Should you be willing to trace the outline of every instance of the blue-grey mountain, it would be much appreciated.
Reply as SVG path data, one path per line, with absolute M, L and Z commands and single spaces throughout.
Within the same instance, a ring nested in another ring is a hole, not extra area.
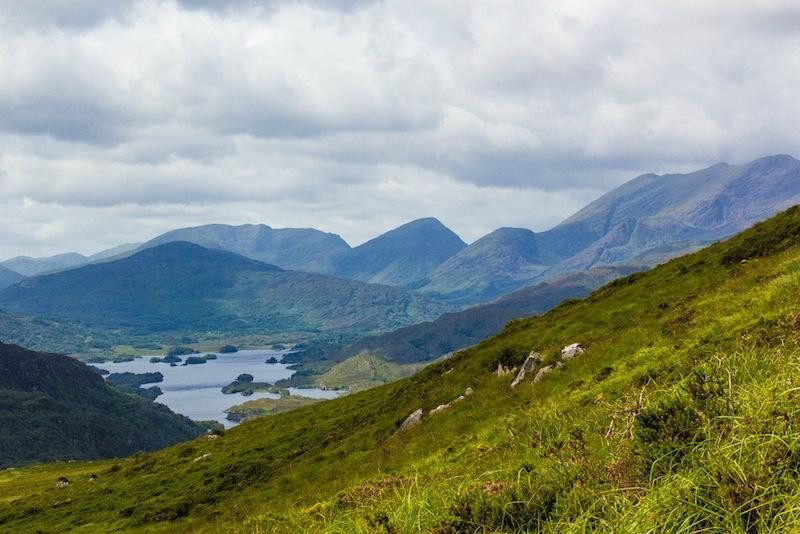
M 0 265 L 0 289 L 7 287 L 16 283 L 24 279 L 25 277 L 19 273 Z
M 550 276 L 604 266 L 632 264 L 650 266 L 672 257 L 734 234 L 800 201 L 800 161 L 785 154 L 758 159 L 748 164 L 734 166 L 723 163 L 689 174 L 643 175 L 606 194 L 552 229 L 538 234 L 518 229 L 500 229 L 475 242 L 433 270 L 421 291 L 462 305 L 489 300 L 516 288 L 546 279 Z

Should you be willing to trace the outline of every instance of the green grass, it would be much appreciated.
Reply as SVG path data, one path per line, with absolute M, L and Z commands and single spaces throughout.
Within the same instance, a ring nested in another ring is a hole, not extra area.
M 570 301 L 540 317 L 512 321 L 500 334 L 395 383 L 243 424 L 213 441 L 203 438 L 155 453 L 133 456 L 102 472 L 97 482 L 74 484 L 66 489 L 16 490 L 14 503 L 0 509 L 0 529 L 12 531 L 68 531 L 147 530 L 155 532 L 559 532 L 784 532 L 800 525 L 800 211 L 796 207 L 731 240 L 611 283 L 581 301 Z M 588 350 L 534 385 L 530 379 L 512 391 L 509 378 L 493 374 L 499 360 L 519 364 L 532 349 L 540 352 L 547 363 L 556 359 L 562 346 L 580 341 Z M 49 468 L 54 485 L 61 466 L 27 469 L 12 482 L 0 480 L 0 496 L 9 484 L 23 484 L 27 477 L 43 477 Z M 422 425 L 397 435 L 396 428 L 417 407 L 426 410 Z M 476 392 L 437 416 L 427 411 L 462 394 L 469 385 Z

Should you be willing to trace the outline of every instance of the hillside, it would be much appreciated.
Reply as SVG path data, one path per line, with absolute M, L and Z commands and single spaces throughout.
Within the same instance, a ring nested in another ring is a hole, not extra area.
M 24 276 L 12 270 L 7 268 L 0 265 L 0 289 L 4 289 L 4 288 L 14 284 L 24 279 Z
M 321 344 L 310 344 L 305 353 L 299 353 L 291 357 L 312 360 L 323 356 L 329 360 L 342 360 L 365 352 L 401 364 L 429 361 L 474 344 L 481 340 L 498 332 L 510 320 L 544 313 L 567 299 L 585 297 L 593 290 L 618 277 L 631 273 L 635 269 L 623 267 L 594 269 L 557 277 L 539 284 L 519 289 L 491 303 L 471 307 L 460 311 L 447 313 L 434 320 L 371 336 L 366 336 L 346 345 L 328 346 Z
M 61 355 L 34 352 L 17 346 L 0 343 L 0 428 L 0 468 L 44 461 L 104 458 L 127 456 L 139 451 L 154 450 L 196 437 L 202 433 L 201 429 L 188 419 L 173 413 L 163 405 L 151 403 L 120 392 L 107 385 L 102 378 L 77 360 Z
M 67 253 L 46 257 L 37 258 L 26 256 L 20 256 L 0 262 L 0 266 L 3 266 L 25 276 L 32 276 L 53 271 L 57 271 L 85 264 L 89 260 L 85 256 L 75 253 Z
M 167 243 L 178 241 L 190 242 L 208 248 L 225 250 L 287 269 L 303 270 L 310 265 L 323 260 L 333 255 L 350 249 L 349 245 L 338 235 L 313 229 L 299 229 L 289 228 L 275 229 L 265 225 L 246 225 L 234 226 L 219 224 L 212 224 L 195 227 L 176 229 L 156 237 L 141 246 L 140 250 Z
M 344 278 L 373 283 L 378 283 L 397 286 L 410 286 L 423 279 L 437 266 L 464 248 L 466 244 L 453 232 L 435 218 L 426 218 L 413 221 L 396 228 L 352 249 L 339 254 L 310 269 Z
M 537 234 L 522 229 L 501 229 L 482 238 L 452 257 L 432 272 L 420 290 L 459 305 L 487 302 L 514 289 L 556 275 L 604 266 L 632 265 L 650 266 L 732 235 L 800 201 L 800 161 L 785 155 L 777 155 L 736 166 L 721 164 L 687 174 L 647 174 L 634 179 L 602 196 L 554 228 Z
M 325 331 L 372 332 L 383 331 L 436 317 L 448 309 L 441 305 L 399 288 L 366 284 L 324 276 L 289 271 L 225 251 L 207 249 L 187 242 L 175 242 L 146 249 L 130 257 L 114 261 L 88 265 L 67 271 L 31 278 L 0 292 L 0 308 L 12 313 L 79 322 L 93 327 L 124 328 L 131 332 L 202 331 L 225 332 L 314 332 Z
M 800 465 L 795 459 L 800 448 L 796 369 L 800 362 L 800 208 L 794 208 L 732 239 L 642 273 L 616 280 L 581 301 L 570 301 L 544 315 L 511 322 L 500 334 L 393 384 L 243 424 L 215 440 L 199 440 L 154 453 L 100 466 L 98 482 L 81 481 L 62 491 L 53 488 L 57 473 L 84 472 L 82 465 L 33 470 L 0 479 L 0 499 L 14 504 L 0 509 L 0 525 L 8 530 L 145 529 L 152 531 L 365 532 L 585 531 L 650 532 L 696 531 L 725 532 L 788 531 L 800 524 Z M 516 388 L 509 387 L 512 377 L 495 374 L 498 364 L 519 366 L 533 349 L 544 358 L 531 372 L 560 359 L 561 348 L 579 341 L 586 350 L 536 382 L 530 376 Z M 417 408 L 425 411 L 418 426 L 398 433 L 401 423 Z M 434 415 L 429 411 L 460 396 L 467 398 Z

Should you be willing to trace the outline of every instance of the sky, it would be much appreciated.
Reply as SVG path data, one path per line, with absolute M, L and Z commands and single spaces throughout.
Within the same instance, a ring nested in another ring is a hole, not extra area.
M 800 156 L 800 3 L 793 0 L 545 1 L 523 0 L 219 0 L 0 0 L 0 258 L 73 251 L 89 254 L 121 243 L 142 241 L 173 228 L 210 223 L 263 223 L 275 227 L 311 227 L 337 232 L 353 246 L 414 218 L 435 216 L 469 242 L 502 225 L 546 230 L 605 192 L 644 172 L 686 172 L 722 161 L 736 164 L 778 152 Z

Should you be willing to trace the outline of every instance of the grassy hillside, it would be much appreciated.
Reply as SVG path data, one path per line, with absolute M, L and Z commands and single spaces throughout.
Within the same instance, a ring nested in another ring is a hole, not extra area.
M 800 526 L 800 377 L 800 209 L 794 208 L 732 239 L 651 270 L 614 281 L 582 301 L 570 301 L 542 316 L 511 322 L 500 334 L 396 383 L 243 424 L 216 440 L 200 440 L 98 467 L 100 478 L 94 483 L 82 480 L 63 490 L 38 487 L 42 470 L 21 474 L 11 484 L 0 477 L 0 496 L 14 504 L 0 509 L 0 528 L 15 531 L 146 529 L 155 532 L 489 532 L 493 531 L 744 532 L 781 532 Z M 493 373 L 498 364 L 519 365 L 533 348 L 542 354 L 546 364 L 557 359 L 562 346 L 580 341 L 587 350 L 535 384 L 530 378 L 513 390 L 510 377 Z M 397 434 L 398 425 L 418 407 L 426 411 L 419 426 Z M 469 386 L 475 394 L 433 416 L 428 411 L 463 394 Z M 51 469 L 53 484 L 61 467 Z
M 106 384 L 102 378 L 83 364 L 66 356 L 34 352 L 16 346 L 0 344 L 0 468 L 44 461 L 120 457 L 140 451 L 157 449 L 198 436 L 203 431 L 187 418 L 174 414 L 164 406 L 122 393 Z
M 132 333 L 168 332 L 172 331 L 242 333 L 345 331 L 356 332 L 378 332 L 437 317 L 449 308 L 400 288 L 367 284 L 325 276 L 289 271 L 225 251 L 207 249 L 187 242 L 174 242 L 146 249 L 130 257 L 110 262 L 89 265 L 64 272 L 31 278 L 0 292 L 0 307 L 11 312 L 82 323 L 93 327 L 123 328 Z

